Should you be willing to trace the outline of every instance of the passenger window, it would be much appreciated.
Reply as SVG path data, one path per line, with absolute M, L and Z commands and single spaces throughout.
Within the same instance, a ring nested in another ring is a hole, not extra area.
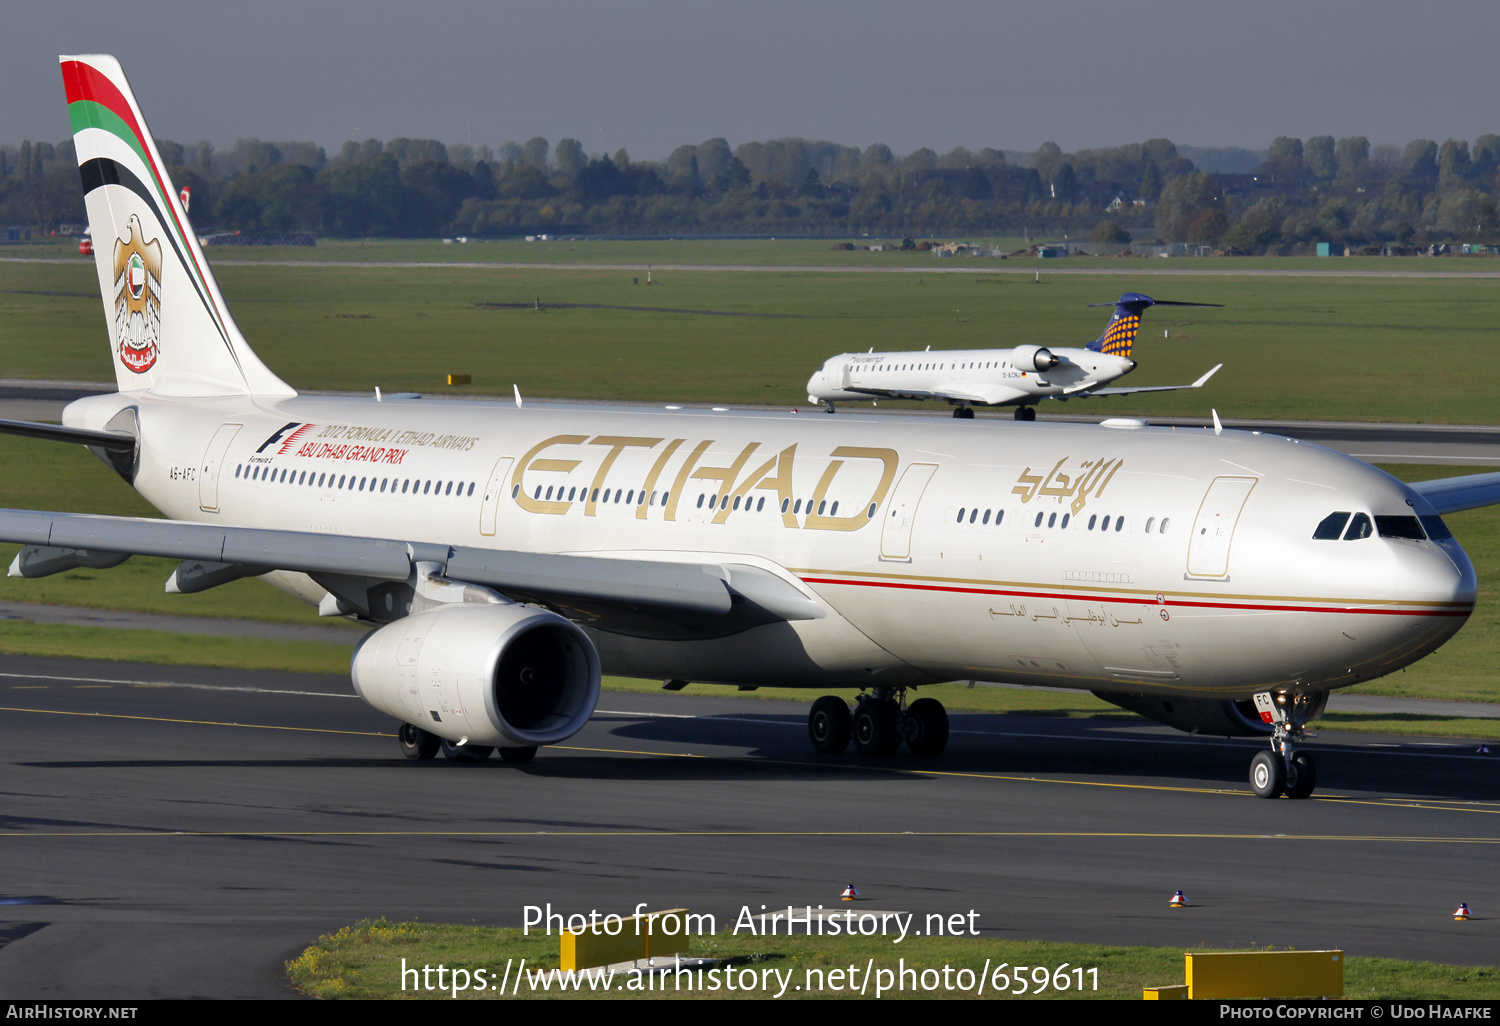
M 1395 538 L 1420 541 L 1425 540 L 1425 536 L 1416 516 L 1388 516 L 1376 515 L 1374 518 L 1377 531 L 1382 538 Z
M 518 484 L 513 486 L 512 493 L 512 497 L 513 499 L 517 497 L 519 492 L 520 486 Z M 407 484 L 403 482 L 402 491 L 404 494 L 407 490 Z
M 1123 530 L 1125 522 L 1125 518 L 1123 516 L 1119 516 L 1116 521 L 1115 527 L 1115 531 L 1119 532 Z
M 838 511 L 839 503 L 838 501 L 834 501 L 831 507 L 829 516 L 837 516 Z
M 700 493 L 696 506 L 701 509 L 703 507 L 704 503 L 705 496 Z
M 576 486 L 569 489 L 568 497 L 568 501 L 572 501 L 575 497 L 576 490 Z
M 1034 527 L 1040 527 L 1044 517 L 1044 513 L 1038 512 L 1035 519 Z
M 319 474 L 317 483 L 320 488 L 324 483 L 325 475 Z
M 546 500 L 551 500 L 553 493 L 553 487 L 548 485 L 546 492 Z
M 991 515 L 991 511 L 987 509 L 984 513 L 981 522 L 982 525 L 988 525 Z
M 1056 513 L 1052 513 L 1048 518 L 1047 526 L 1050 528 L 1054 527 L 1056 523 L 1057 515 Z
M 826 500 L 820 500 L 818 507 L 818 515 L 821 516 L 823 515 L 827 504 Z
M 781 511 L 784 515 L 787 512 L 790 505 L 791 500 L 787 498 L 783 498 L 781 505 Z
M 242 469 L 242 465 L 236 467 L 235 478 L 238 479 L 241 477 Z
M 1314 540 L 1336 540 L 1340 538 L 1351 514 L 1347 511 L 1331 513 L 1318 524 L 1313 536 Z
M 877 504 L 872 502 L 867 512 L 867 519 L 873 519 L 877 509 Z
M 1152 533 L 1155 522 L 1155 517 L 1147 518 L 1145 529 L 1145 533 Z
M 1370 536 L 1374 531 L 1369 517 L 1363 513 L 1356 513 L 1344 536 L 1344 540 L 1359 540 Z
M 1163 518 L 1159 527 L 1158 534 L 1166 535 L 1169 523 L 1169 518 Z
M 733 510 L 737 512 L 740 508 L 741 503 L 741 499 L 739 496 L 735 496 L 733 504 Z
M 763 511 L 765 503 L 765 497 L 763 496 L 759 498 L 757 503 L 756 510 L 758 512 Z
M 964 508 L 960 508 L 956 521 L 958 523 L 962 523 L 965 517 L 966 509 Z
M 1098 519 L 1097 515 L 1091 515 L 1087 527 L 1090 531 L 1094 530 Z
M 1064 530 L 1068 527 L 1070 519 L 1070 514 L 1064 514 L 1062 519 L 1061 526 Z
M 970 525 L 975 523 L 978 516 L 978 511 L 976 507 L 970 514 L 968 523 L 969 521 Z
M 999 526 L 1003 518 L 1004 514 L 1004 509 L 997 511 L 995 521 L 996 526 Z

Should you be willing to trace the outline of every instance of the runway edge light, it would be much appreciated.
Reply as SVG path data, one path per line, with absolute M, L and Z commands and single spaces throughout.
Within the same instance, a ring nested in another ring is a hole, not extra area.
M 857 900 L 860 896 L 852 884 L 848 884 L 841 894 L 841 899 L 847 901 L 852 901 Z
M 1457 921 L 1464 921 L 1471 918 L 1471 913 L 1466 903 L 1461 902 L 1457 909 L 1453 912 L 1453 918 Z
M 1171 899 L 1170 903 L 1170 907 L 1185 907 L 1189 905 L 1188 899 L 1184 895 L 1183 891 L 1177 890 Z

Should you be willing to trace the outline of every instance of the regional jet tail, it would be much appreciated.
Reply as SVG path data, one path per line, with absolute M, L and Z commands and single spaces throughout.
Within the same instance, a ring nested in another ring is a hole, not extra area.
M 1035 404 L 1044 399 L 1067 399 L 1201 388 L 1223 365 L 1216 365 L 1189 385 L 1104 388 L 1138 366 L 1131 354 L 1140 329 L 1142 312 L 1152 305 L 1214 307 L 1218 304 L 1159 301 L 1139 293 L 1125 293 L 1113 305 L 1114 313 L 1102 336 L 1082 349 L 1049 348 L 1027 344 L 1008 349 L 905 352 L 846 354 L 828 360 L 808 381 L 809 402 L 821 402 L 832 413 L 837 401 L 886 398 L 946 401 L 955 407 L 954 417 L 973 418 L 972 406 L 1015 406 L 1017 420 L 1035 420 Z

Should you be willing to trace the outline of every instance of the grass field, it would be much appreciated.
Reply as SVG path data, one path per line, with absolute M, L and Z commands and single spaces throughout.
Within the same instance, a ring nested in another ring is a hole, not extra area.
M 1007 966 L 1004 985 L 1013 1000 L 1098 998 L 1139 1000 L 1143 988 L 1184 982 L 1184 949 L 971 938 L 908 937 L 895 946 L 890 938 L 755 937 L 728 933 L 729 923 L 714 936 L 693 939 L 689 956 L 722 958 L 738 977 L 771 983 L 771 987 L 730 992 L 715 990 L 631 989 L 629 975 L 620 973 L 609 990 L 560 991 L 519 983 L 515 997 L 540 999 L 577 997 L 667 999 L 740 997 L 775 998 L 782 979 L 787 982 L 783 998 L 876 997 L 874 983 L 861 995 L 860 982 L 871 960 L 877 970 L 915 970 L 953 968 L 948 980 L 958 983 L 958 970 L 967 969 L 970 982 L 988 967 Z M 531 972 L 559 967 L 558 938 L 482 926 L 367 920 L 320 938 L 287 964 L 289 980 L 304 993 L 326 999 L 440 998 L 494 999 L 501 978 L 514 982 L 522 958 Z M 1358 999 L 1442 998 L 1482 1001 L 1500 999 L 1500 971 L 1491 966 L 1461 966 L 1350 956 L 1344 964 L 1344 997 Z M 434 966 L 429 985 L 436 986 L 436 965 L 463 970 L 471 989 L 401 990 L 402 959 L 407 967 Z M 996 997 L 993 974 L 983 995 L 938 989 L 887 993 L 883 998 Z M 828 985 L 830 970 L 847 969 L 852 963 L 860 969 L 851 989 L 844 981 L 837 990 Z M 1064 964 L 1069 985 L 1065 991 L 1050 986 Z M 1037 994 L 1038 967 L 1048 967 L 1048 986 Z M 1012 974 L 1027 966 L 1025 989 Z M 1076 973 L 1083 966 L 1085 989 L 1079 992 Z M 823 990 L 793 989 L 820 982 Z M 471 986 L 476 979 L 486 983 L 482 991 Z
M 1107 276 L 1047 277 L 1039 288 L 1025 276 L 831 274 L 791 271 L 661 272 L 649 288 L 635 270 L 549 270 L 506 268 L 279 267 L 243 263 L 244 251 L 217 253 L 220 282 L 246 335 L 272 367 L 299 388 L 415 390 L 435 395 L 449 372 L 473 374 L 469 393 L 504 394 L 514 382 L 529 396 L 807 405 L 803 383 L 825 357 L 870 348 L 971 347 L 1019 344 L 1080 345 L 1100 335 L 1109 311 L 1086 307 L 1132 289 L 1173 300 L 1223 303 L 1223 310 L 1157 308 L 1147 313 L 1131 384 L 1185 383 L 1220 361 L 1226 368 L 1202 391 L 1055 404 L 1043 410 L 1200 416 L 1217 407 L 1222 417 L 1500 423 L 1500 362 L 1491 357 L 1500 333 L 1492 310 L 1500 281 L 1484 279 L 1143 278 L 1126 268 Z M 92 266 L 81 258 L 71 264 L 0 264 L 1 377 L 112 379 Z M 416 242 L 368 244 L 390 260 L 527 247 L 525 243 L 490 243 L 465 247 Z M 648 259 L 656 246 L 706 247 L 709 254 L 780 243 L 600 243 L 589 244 Z M 302 252 L 339 259 L 354 243 Z M 1454 260 L 1445 266 L 1500 269 L 1499 263 Z M 826 257 L 882 258 L 898 254 L 839 254 L 818 249 Z M 1400 266 L 1437 266 L 1414 258 Z

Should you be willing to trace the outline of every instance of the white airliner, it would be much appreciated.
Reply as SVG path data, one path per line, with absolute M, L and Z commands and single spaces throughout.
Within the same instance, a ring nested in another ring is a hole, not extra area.
M 1139 293 L 1124 293 L 1114 305 L 1113 315 L 1103 335 L 1083 348 L 1047 348 L 1031 344 L 1002 349 L 965 350 L 847 353 L 828 359 L 812 376 L 807 384 L 809 402 L 822 403 L 831 414 L 839 401 L 891 399 L 942 400 L 954 406 L 954 418 L 973 419 L 973 406 L 1015 406 L 1016 420 L 1035 420 L 1035 405 L 1043 400 L 1110 396 L 1201 388 L 1223 365 L 1216 365 L 1190 385 L 1104 388 L 1138 366 L 1131 356 L 1144 310 L 1153 305 L 1192 306 L 1218 305 L 1157 300 Z
M 26 578 L 148 554 L 181 559 L 166 589 L 191 594 L 250 574 L 373 628 L 354 654 L 352 677 L 360 697 L 396 719 L 405 755 L 522 759 L 577 732 L 595 710 L 602 672 L 680 682 L 864 689 L 855 711 L 833 696 L 812 705 L 808 735 L 817 749 L 940 754 L 949 730 L 941 704 L 905 695 L 932 682 L 978 679 L 1083 689 L 1187 731 L 1271 736 L 1251 767 L 1256 793 L 1305 797 L 1316 783 L 1311 757 L 1295 747 L 1333 689 L 1387 674 L 1428 654 L 1462 627 L 1475 605 L 1476 573 L 1438 513 L 1500 502 L 1500 474 L 1407 485 L 1364 463 L 1317 446 L 1260 433 L 1152 429 L 1136 421 L 1065 425 L 595 407 L 300 396 L 258 360 L 233 322 L 116 60 L 89 56 L 61 58 L 119 390 L 69 404 L 62 426 L 5 421 L 4 431 L 87 444 L 170 520 L 0 510 L 0 539 L 25 545 L 10 572 Z

